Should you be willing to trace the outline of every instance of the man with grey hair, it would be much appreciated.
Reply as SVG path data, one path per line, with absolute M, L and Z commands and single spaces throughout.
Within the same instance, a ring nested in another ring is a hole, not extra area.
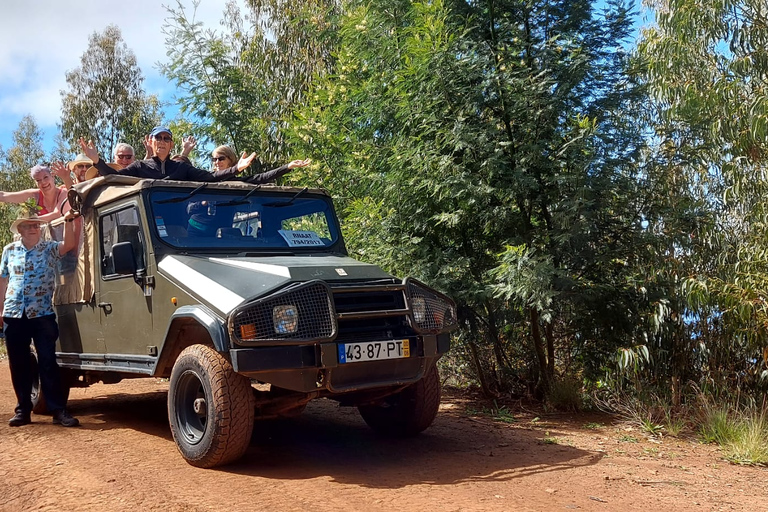
M 113 159 L 114 163 L 118 165 L 121 169 L 128 166 L 135 161 L 135 152 L 134 148 L 130 145 L 126 143 L 121 142 L 116 145 L 113 151 Z

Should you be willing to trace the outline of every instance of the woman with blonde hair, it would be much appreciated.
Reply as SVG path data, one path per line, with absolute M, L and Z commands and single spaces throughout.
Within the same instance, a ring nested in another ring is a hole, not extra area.
M 49 167 L 42 165 L 36 165 L 30 169 L 30 175 L 38 187 L 15 192 L 10 192 L 0 191 L 0 202 L 20 204 L 34 198 L 39 208 L 38 217 L 42 220 L 48 222 L 62 215 L 61 210 L 62 204 L 67 197 L 66 188 L 56 186 L 53 176 Z
M 312 162 L 309 158 L 305 160 L 294 160 L 285 165 L 279 167 L 275 169 L 258 174 L 244 180 L 252 183 L 265 183 L 273 181 L 295 168 L 307 166 Z M 215 170 L 221 170 L 232 166 L 239 160 L 234 150 L 230 146 L 222 145 L 214 149 L 212 153 L 212 158 Z

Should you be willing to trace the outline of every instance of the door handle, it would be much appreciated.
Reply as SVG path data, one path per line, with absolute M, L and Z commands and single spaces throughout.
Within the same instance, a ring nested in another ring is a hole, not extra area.
M 98 302 L 98 307 L 103 308 L 111 308 L 112 304 L 107 302 L 100 302 L 99 304 Z

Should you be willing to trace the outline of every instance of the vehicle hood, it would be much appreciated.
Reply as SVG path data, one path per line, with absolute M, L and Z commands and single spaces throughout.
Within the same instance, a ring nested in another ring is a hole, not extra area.
M 239 257 L 167 255 L 158 264 L 159 272 L 186 291 L 225 315 L 242 303 L 263 295 L 290 282 L 303 282 L 317 279 L 336 282 L 383 279 L 392 277 L 377 266 L 360 262 L 348 257 L 335 255 L 317 255 L 278 257 Z

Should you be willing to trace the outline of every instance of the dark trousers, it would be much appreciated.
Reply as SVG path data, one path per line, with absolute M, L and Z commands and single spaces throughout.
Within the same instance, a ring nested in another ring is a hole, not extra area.
M 65 405 L 61 385 L 60 374 L 55 353 L 55 345 L 59 332 L 54 314 L 30 319 L 24 313 L 22 318 L 3 317 L 4 331 L 12 382 L 18 402 L 15 411 L 29 416 L 32 409 L 31 395 L 33 382 L 33 371 L 30 346 L 33 339 L 37 354 L 41 388 L 49 411 L 56 412 L 63 409 Z

